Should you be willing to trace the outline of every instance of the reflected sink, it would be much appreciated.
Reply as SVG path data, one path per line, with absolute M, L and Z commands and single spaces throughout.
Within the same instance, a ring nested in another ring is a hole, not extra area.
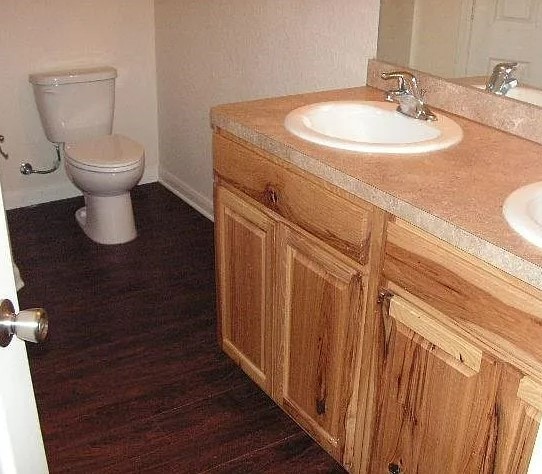
M 531 243 L 542 248 L 542 182 L 537 182 L 518 189 L 509 195 L 503 206 L 503 213 L 510 226 L 524 238 Z
M 287 115 L 284 124 L 288 131 L 304 140 L 329 147 L 351 151 L 372 153 L 408 154 L 431 152 L 447 148 L 461 141 L 463 134 L 459 125 L 447 117 L 436 113 L 438 121 L 426 121 L 408 117 L 396 111 L 397 105 L 389 102 L 369 101 L 338 101 L 316 103 L 295 109 Z
M 511 89 L 507 92 L 506 97 L 514 99 L 533 104 L 533 105 L 542 106 L 542 90 L 524 86 L 518 86 Z M 485 85 L 475 85 L 475 87 L 481 89 L 485 89 Z

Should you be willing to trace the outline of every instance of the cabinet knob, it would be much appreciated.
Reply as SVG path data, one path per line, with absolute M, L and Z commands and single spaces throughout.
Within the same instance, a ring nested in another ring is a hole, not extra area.
M 381 288 L 378 293 L 377 302 L 382 308 L 382 313 L 385 317 L 389 316 L 389 311 L 391 299 L 393 298 L 394 294 L 391 290 L 385 288 Z
M 326 412 L 326 402 L 325 398 L 321 399 L 317 399 L 316 402 L 316 410 L 318 415 L 324 415 Z
M 389 303 L 389 301 L 394 295 L 394 294 L 391 290 L 384 288 L 380 288 L 378 292 L 377 301 L 378 304 L 385 304 Z
M 269 186 L 268 186 L 266 190 L 266 196 L 268 200 L 271 205 L 276 205 L 278 202 L 279 198 L 278 193 L 273 187 Z
M 401 474 L 401 468 L 398 464 L 392 463 L 391 462 L 388 466 L 389 474 Z

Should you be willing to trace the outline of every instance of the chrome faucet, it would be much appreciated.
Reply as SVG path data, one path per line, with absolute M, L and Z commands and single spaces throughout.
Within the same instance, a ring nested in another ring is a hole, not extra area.
M 487 82 L 485 90 L 498 95 L 506 95 L 508 91 L 518 85 L 518 80 L 512 76 L 518 65 L 516 62 L 504 62 L 498 64 L 495 66 L 491 75 Z
M 397 110 L 406 115 L 417 119 L 434 121 L 438 119 L 430 110 L 424 101 L 424 90 L 419 88 L 417 79 L 414 75 L 406 71 L 395 71 L 391 72 L 385 72 L 381 74 L 383 80 L 397 79 L 398 83 L 397 89 L 393 89 L 386 91 L 385 99 L 391 102 L 395 102 L 399 104 Z

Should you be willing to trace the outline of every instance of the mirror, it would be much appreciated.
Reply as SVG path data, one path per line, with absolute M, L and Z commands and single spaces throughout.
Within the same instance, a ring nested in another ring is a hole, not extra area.
M 542 59 L 539 52 L 542 45 L 542 0 L 381 0 L 377 59 L 405 66 L 469 85 L 483 86 L 495 65 L 501 62 L 518 62 L 518 67 L 515 74 L 520 86 L 516 92 L 527 87 L 542 88 Z

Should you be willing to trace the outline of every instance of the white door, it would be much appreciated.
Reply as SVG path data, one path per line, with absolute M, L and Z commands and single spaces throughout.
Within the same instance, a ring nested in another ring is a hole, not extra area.
M 518 74 L 521 83 L 538 87 L 542 87 L 542 62 L 540 58 L 540 50 L 537 45 L 542 44 L 542 0 L 475 0 L 472 12 L 472 25 L 468 58 L 466 76 L 488 76 L 495 65 L 500 62 L 515 61 L 519 63 Z
M 0 347 L 0 474 L 43 474 L 48 472 L 44 449 L 24 342 L 14 337 L 8 347 Z M 14 276 L 11 261 L 11 254 L 2 196 L 0 186 L 0 299 L 10 299 L 17 312 L 18 304 Z
M 410 42 L 410 56 L 408 64 L 413 68 L 443 77 L 450 77 L 463 76 L 465 69 L 465 50 L 470 32 L 471 24 L 472 4 L 474 0 L 415 0 L 412 22 L 412 32 Z M 398 18 L 396 29 L 402 31 L 407 23 L 404 18 Z M 396 0 L 387 0 L 394 6 L 388 7 L 395 9 Z M 402 2 L 413 0 L 402 0 Z

